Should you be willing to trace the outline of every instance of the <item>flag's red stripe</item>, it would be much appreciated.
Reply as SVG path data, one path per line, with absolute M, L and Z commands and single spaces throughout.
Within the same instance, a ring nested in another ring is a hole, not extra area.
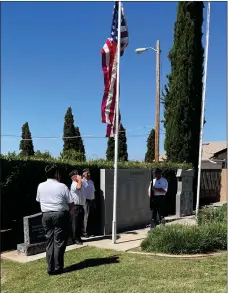
M 111 122 L 113 119 L 114 112 L 115 108 L 115 104 L 116 96 L 115 98 L 116 88 L 115 90 L 116 81 L 114 83 L 113 93 L 112 102 L 110 109 L 106 109 L 107 105 L 108 95 L 110 91 L 111 87 L 112 70 L 114 63 L 116 51 L 116 43 L 112 43 L 108 40 L 107 39 L 106 44 L 108 47 L 108 52 L 107 52 L 103 49 L 101 53 L 102 53 L 102 67 L 104 75 L 104 93 L 102 101 L 101 109 L 102 115 L 102 123 L 106 123 L 108 122 L 105 114 L 109 114 L 108 115 Z M 109 64 L 106 64 L 106 58 L 108 54 L 109 56 Z M 116 80 L 116 77 L 117 76 L 112 77 Z
M 114 122 L 114 118 L 116 102 L 116 88 L 117 76 L 117 72 L 113 77 L 112 74 L 113 66 L 116 66 L 116 62 L 115 58 L 117 50 L 117 43 L 114 42 L 112 47 L 111 54 L 112 58 L 111 56 L 112 63 L 110 67 L 110 85 L 109 89 L 111 89 L 111 78 L 115 79 L 114 80 L 114 84 L 113 93 L 111 106 L 109 110 L 109 119 L 112 125 Z M 114 63 L 115 61 L 115 65 Z

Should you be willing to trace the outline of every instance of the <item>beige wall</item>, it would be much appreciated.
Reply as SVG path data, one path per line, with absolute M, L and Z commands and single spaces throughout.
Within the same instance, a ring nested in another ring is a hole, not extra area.
M 228 170 L 226 169 L 222 169 L 221 176 L 221 184 L 220 197 L 220 201 L 226 201 L 227 203 L 227 172 Z

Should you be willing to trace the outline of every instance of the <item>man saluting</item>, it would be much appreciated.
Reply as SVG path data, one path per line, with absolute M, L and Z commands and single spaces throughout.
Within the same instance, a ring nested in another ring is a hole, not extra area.
M 87 188 L 88 184 L 84 181 L 83 181 L 81 176 L 79 175 L 77 170 L 73 170 L 69 175 L 71 177 L 72 181 L 71 187 L 70 190 L 71 196 L 74 204 L 71 210 L 71 218 L 72 240 L 75 244 L 82 245 L 82 241 L 81 239 L 83 227 L 84 217 L 84 206 L 86 202 L 85 192 L 85 188 Z

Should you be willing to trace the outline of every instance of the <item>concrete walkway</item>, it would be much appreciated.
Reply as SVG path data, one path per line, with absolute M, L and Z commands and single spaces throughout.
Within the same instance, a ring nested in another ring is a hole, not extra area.
M 145 229 L 136 230 L 118 234 L 116 244 L 112 244 L 112 238 L 113 237 L 109 236 L 101 240 L 95 238 L 90 240 L 89 238 L 87 243 L 89 247 L 90 246 L 106 249 L 112 249 L 117 251 L 121 251 L 125 252 L 132 249 L 139 247 L 142 241 L 146 236 L 148 232 L 150 229 L 149 228 L 145 228 Z
M 67 246 L 66 251 L 69 251 L 74 249 L 78 249 L 89 246 L 95 247 L 103 249 L 110 249 L 118 251 L 126 252 L 133 249 L 138 248 L 150 229 L 148 226 L 147 228 L 121 233 L 117 235 L 117 240 L 116 244 L 113 244 L 111 235 L 109 236 L 102 236 L 92 237 L 88 239 L 83 239 L 84 243 L 82 246 L 74 245 Z M 44 253 L 39 254 L 31 256 L 27 256 L 20 254 L 16 251 L 10 251 L 1 254 L 2 259 L 7 259 L 12 261 L 16 261 L 22 263 L 26 263 L 31 261 L 35 261 L 40 259 L 45 258 L 46 254 Z M 189 217 L 181 218 L 177 219 L 176 217 L 167 217 L 167 225 L 179 224 L 190 225 L 194 225 L 196 224 L 194 215 Z

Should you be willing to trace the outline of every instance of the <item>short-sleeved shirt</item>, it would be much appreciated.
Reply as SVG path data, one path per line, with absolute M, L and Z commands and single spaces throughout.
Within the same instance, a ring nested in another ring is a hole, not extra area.
M 73 181 L 72 182 L 70 190 L 71 196 L 72 199 L 75 205 L 80 205 L 84 206 L 86 202 L 85 191 L 85 190 L 88 186 L 87 181 L 86 183 L 83 179 L 82 184 L 82 185 L 80 189 L 77 189 L 77 182 Z
M 159 192 L 161 191 L 154 190 L 154 196 L 165 195 L 167 193 L 168 187 L 168 181 L 163 177 L 162 177 L 158 179 L 153 179 L 153 187 L 157 188 L 161 188 L 165 191 Z M 148 191 L 150 194 L 151 184 L 151 183 L 150 183 Z
M 72 201 L 70 193 L 68 188 L 65 184 L 61 183 L 54 179 L 47 179 L 47 181 L 40 183 L 37 190 L 37 194 L 36 201 L 40 202 L 41 210 L 43 212 L 51 212 L 68 211 L 69 209 L 69 204 L 73 202 Z
M 93 200 L 95 197 L 95 189 L 93 181 L 91 179 L 87 180 L 84 177 L 83 181 L 85 181 L 88 185 L 85 189 L 85 195 L 86 199 L 91 200 Z

